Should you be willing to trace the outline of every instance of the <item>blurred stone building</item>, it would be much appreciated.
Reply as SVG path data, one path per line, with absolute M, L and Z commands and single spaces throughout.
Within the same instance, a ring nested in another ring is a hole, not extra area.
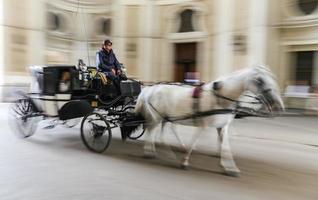
M 111 38 L 113 42 L 113 48 L 119 60 L 126 66 L 129 75 L 144 81 L 184 81 L 186 72 L 197 72 L 203 81 L 213 80 L 219 76 L 253 64 L 265 64 L 271 67 L 278 77 L 279 83 L 282 88 L 289 84 L 305 84 L 312 86 L 318 83 L 318 0 L 49 0 L 0 0 L 1 21 L 0 32 L 1 51 L 0 66 L 1 74 L 0 79 L 2 85 L 13 83 L 24 83 L 28 81 L 26 66 L 38 64 L 76 64 L 78 59 L 82 58 L 87 64 L 95 65 L 95 53 L 100 47 L 101 41 L 106 38 Z

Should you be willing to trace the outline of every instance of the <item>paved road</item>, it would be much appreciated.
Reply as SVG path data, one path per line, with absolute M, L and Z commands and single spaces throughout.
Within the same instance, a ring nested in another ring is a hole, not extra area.
M 65 199 L 69 200 L 90 199 L 149 199 L 153 200 L 160 199 L 273 199 L 318 199 L 318 118 L 294 117 L 271 119 L 247 119 L 237 120 L 230 129 L 232 134 L 231 143 L 237 164 L 242 172 L 239 178 L 230 177 L 223 175 L 222 170 L 218 165 L 218 158 L 214 156 L 216 152 L 216 139 L 214 130 L 203 135 L 198 145 L 197 150 L 190 161 L 192 167 L 188 170 L 178 169 L 182 154 L 177 151 L 176 156 L 166 148 L 158 147 L 158 159 L 148 160 L 142 158 L 142 141 L 135 141 L 122 143 L 119 138 L 115 137 L 108 151 L 102 154 L 95 154 L 86 150 L 79 137 L 79 128 L 68 129 L 62 126 L 49 130 L 40 129 L 45 125 L 45 121 L 41 123 L 35 135 L 30 138 L 23 140 L 16 138 L 9 128 L 7 122 L 6 105 L 0 105 L 0 126 L 1 130 L 0 149 L 0 200 L 12 199 L 35 200 L 48 200 Z M 178 129 L 186 142 L 190 139 L 192 129 L 179 126 Z M 174 138 L 166 136 L 165 140 L 169 143 L 175 144 Z M 120 133 L 115 131 L 115 135 Z

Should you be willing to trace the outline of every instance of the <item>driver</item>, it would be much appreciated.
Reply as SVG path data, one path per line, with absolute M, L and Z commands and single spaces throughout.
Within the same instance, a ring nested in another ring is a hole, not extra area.
M 120 91 L 120 79 L 122 72 L 121 66 L 112 50 L 112 42 L 109 39 L 105 40 L 104 39 L 101 50 L 97 52 L 96 57 L 96 61 L 97 69 L 105 74 L 107 78 L 109 78 L 113 83 L 118 91 Z

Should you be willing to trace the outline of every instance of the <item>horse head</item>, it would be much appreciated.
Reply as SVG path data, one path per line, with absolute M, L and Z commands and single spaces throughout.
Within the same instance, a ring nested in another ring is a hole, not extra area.
M 284 111 L 284 104 L 280 94 L 280 92 L 276 79 L 275 75 L 266 67 L 264 66 L 255 66 L 251 68 L 250 69 L 250 73 L 245 83 L 245 89 L 257 95 L 264 103 L 269 109 L 277 111 Z

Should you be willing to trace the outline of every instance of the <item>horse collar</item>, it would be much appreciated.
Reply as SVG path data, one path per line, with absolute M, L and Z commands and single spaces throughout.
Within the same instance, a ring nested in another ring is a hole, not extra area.
M 195 98 L 200 98 L 202 93 L 202 87 L 200 84 L 199 86 L 195 86 L 195 88 L 193 90 L 192 97 Z
M 192 108 L 194 113 L 197 114 L 199 113 L 200 109 L 200 99 L 202 95 L 202 85 L 197 85 L 199 86 L 195 86 L 195 89 L 194 87 L 192 95 L 193 101 Z M 196 117 L 193 117 L 194 123 L 198 122 Z

